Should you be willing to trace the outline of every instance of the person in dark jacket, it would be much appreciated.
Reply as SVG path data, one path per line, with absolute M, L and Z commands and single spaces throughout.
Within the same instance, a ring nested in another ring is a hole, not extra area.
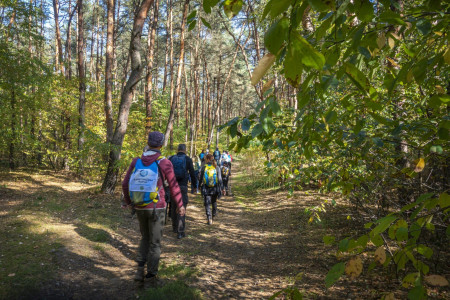
M 164 182 L 167 182 L 171 195 L 173 201 L 172 205 L 177 207 L 177 213 L 182 217 L 185 213 L 185 208 L 182 201 L 182 195 L 174 173 L 172 163 L 161 155 L 161 150 L 164 139 L 164 134 L 156 131 L 149 133 L 148 140 L 149 149 L 139 157 L 134 158 L 129 167 L 122 183 L 122 187 L 124 196 L 124 201 L 122 208 L 130 207 L 133 203 L 139 223 L 141 236 L 137 256 L 138 265 L 134 280 L 139 281 L 144 281 L 144 277 L 145 265 L 147 263 L 147 272 L 145 278 L 157 279 L 158 270 L 161 251 L 161 244 L 162 232 L 164 224 L 166 203 L 165 196 Z M 141 199 L 151 198 L 150 202 L 135 204 L 139 199 L 139 193 L 135 191 L 134 186 L 143 181 L 136 181 L 130 182 L 132 178 L 137 178 L 138 174 L 159 174 L 146 177 L 145 186 L 154 184 L 155 192 L 146 192 Z M 156 167 L 152 173 L 151 168 L 156 161 Z M 156 184 L 152 179 L 157 178 Z M 132 194 L 133 200 L 129 195 Z
M 201 192 L 204 199 L 204 204 L 207 218 L 207 222 L 210 226 L 213 222 L 213 218 L 217 215 L 217 200 L 222 194 L 223 187 L 221 174 L 220 169 L 217 165 L 213 155 L 209 154 L 205 158 L 205 165 L 201 169 L 199 178 L 201 187 Z M 215 178 L 214 184 L 209 182 L 211 177 Z M 214 173 L 209 175 L 208 172 Z M 212 211 L 210 210 L 212 205 Z
M 221 154 L 218 147 L 217 147 L 213 154 L 217 165 L 221 165 L 219 163 L 221 155 Z
M 176 176 L 177 181 L 181 191 L 183 205 L 185 209 L 188 203 L 188 183 L 190 178 L 191 182 L 193 186 L 197 186 L 197 178 L 196 178 L 192 160 L 189 156 L 186 155 L 186 145 L 181 143 L 178 147 L 178 153 L 175 155 L 169 158 L 174 168 L 174 172 Z M 185 237 L 185 215 L 181 216 L 174 211 L 176 207 L 172 206 L 173 208 L 171 212 L 172 224 L 173 232 L 177 233 L 178 240 Z
M 229 179 L 231 176 L 231 172 L 228 164 L 230 163 L 226 162 L 223 162 L 223 164 L 220 169 L 221 169 L 221 173 L 223 185 L 224 195 L 230 195 L 230 192 L 228 186 Z

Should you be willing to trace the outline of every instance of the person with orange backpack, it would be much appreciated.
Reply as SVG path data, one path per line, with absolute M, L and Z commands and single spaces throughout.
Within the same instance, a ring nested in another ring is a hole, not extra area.
M 207 220 L 207 222 L 210 226 L 213 222 L 213 218 L 217 215 L 217 200 L 221 197 L 222 193 L 225 194 L 225 190 L 223 190 L 223 185 L 221 173 L 220 169 L 217 165 L 213 155 L 207 154 L 205 158 L 205 165 L 201 169 L 199 179 L 201 187 L 201 192 L 204 199 L 204 203 Z

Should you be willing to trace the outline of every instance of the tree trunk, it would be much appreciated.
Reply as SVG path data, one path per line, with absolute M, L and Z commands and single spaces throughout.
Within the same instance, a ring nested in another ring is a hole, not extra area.
M 184 40 L 185 36 L 185 32 L 186 22 L 190 0 L 185 0 L 183 12 L 183 16 L 182 20 L 180 38 L 180 55 L 178 65 L 176 88 L 174 98 L 172 104 L 168 122 L 165 134 L 164 146 L 167 146 L 168 141 L 168 137 L 173 130 L 173 126 L 175 115 L 177 108 L 178 98 L 180 97 L 181 89 L 182 69 L 183 71 L 184 63 L 185 42 Z
M 165 58 L 164 70 L 163 81 L 163 93 L 165 92 L 167 84 L 167 74 L 168 70 L 169 58 L 170 41 L 172 38 L 172 0 L 167 0 L 167 5 L 166 3 L 167 10 L 166 31 L 166 37 Z
M 233 70 L 238 51 L 239 51 L 239 46 L 237 46 L 229 69 L 228 74 L 223 85 L 222 84 L 222 88 L 221 92 L 217 91 L 217 105 L 215 110 L 214 117 L 208 139 L 208 144 L 207 146 L 209 149 L 212 142 L 215 124 L 217 122 L 219 111 L 221 104 L 224 92 L 227 85 L 231 76 L 232 70 Z
M 114 0 L 107 0 L 107 35 L 106 50 L 105 83 L 105 96 L 104 109 L 105 113 L 106 133 L 106 142 L 109 143 L 111 142 L 113 134 L 114 126 L 112 106 L 113 82 L 113 77 L 112 72 L 114 61 L 114 28 L 115 22 L 114 18 L 115 14 Z
M 145 99 L 146 107 L 146 132 L 147 136 L 151 129 L 152 104 L 153 90 L 153 84 L 152 79 L 154 61 L 155 43 L 156 32 L 158 19 L 159 0 L 154 1 L 153 18 L 150 35 L 149 34 L 148 41 L 147 68 L 146 81 Z
M 64 74 L 64 70 L 62 62 L 62 51 L 61 36 L 59 24 L 59 4 L 58 0 L 53 0 L 54 19 L 55 21 L 56 41 L 57 48 L 56 51 L 56 68 L 61 70 L 61 74 Z
M 11 138 L 9 148 L 9 165 L 10 169 L 15 169 L 16 165 L 15 164 L 14 155 L 15 157 L 15 152 L 16 134 L 17 136 L 16 129 L 16 98 L 15 94 L 14 85 L 12 85 L 11 96 Z
M 78 58 L 77 62 L 78 66 L 79 88 L 79 130 L 78 145 L 78 149 L 80 153 L 79 160 L 79 173 L 83 168 L 83 160 L 81 152 L 83 149 L 84 142 L 85 118 L 85 109 L 86 101 L 85 94 L 86 90 L 85 79 L 85 74 L 84 41 L 84 33 L 83 4 L 83 0 L 78 0 L 77 8 L 78 14 L 78 39 L 77 46 Z
M 112 141 L 112 147 L 110 152 L 109 163 L 102 187 L 102 192 L 110 194 L 114 192 L 118 177 L 119 168 L 116 164 L 120 159 L 122 145 L 127 128 L 129 112 L 134 91 L 137 84 L 139 83 L 144 66 L 141 62 L 140 49 L 141 51 L 141 36 L 144 23 L 150 7 L 154 0 L 144 0 L 140 6 L 135 16 L 133 27 L 131 35 L 129 55 L 131 58 L 131 73 L 125 86 L 122 94 L 117 121 Z

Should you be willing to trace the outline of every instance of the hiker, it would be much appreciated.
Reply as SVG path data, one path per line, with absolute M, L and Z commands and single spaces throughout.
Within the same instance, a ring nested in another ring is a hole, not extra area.
M 162 232 L 164 224 L 166 203 L 165 198 L 164 181 L 166 181 L 172 197 L 172 205 L 177 207 L 177 213 L 182 216 L 185 214 L 185 208 L 182 201 L 182 195 L 174 173 L 172 163 L 161 155 L 161 150 L 164 139 L 164 134 L 156 131 L 148 133 L 148 143 L 149 149 L 139 157 L 134 158 L 129 167 L 122 183 L 122 187 L 124 195 L 124 203 L 121 208 L 125 208 L 134 205 L 139 223 L 141 237 L 137 254 L 137 261 L 138 265 L 134 280 L 143 282 L 145 277 L 156 281 L 161 251 L 161 244 Z M 147 273 L 144 277 L 145 265 L 147 262 Z
M 220 162 L 222 166 L 225 162 L 227 162 L 228 157 L 227 152 L 228 151 L 223 150 L 223 152 L 221 156 L 221 160 Z
M 226 152 L 227 156 L 227 160 L 228 168 L 231 169 L 232 156 L 231 155 L 227 150 Z
M 202 163 L 204 160 L 205 154 L 206 156 L 205 150 L 201 150 L 203 151 L 199 154 L 199 158 Z
M 221 154 L 218 147 L 216 147 L 216 149 L 213 154 L 217 165 L 219 165 L 219 161 L 220 161 Z
M 199 194 L 199 179 L 198 181 L 199 174 L 201 167 L 201 163 L 199 159 L 197 159 L 194 165 L 194 170 L 196 179 L 196 183 L 195 187 L 192 181 L 191 182 L 191 186 L 192 192 L 193 194 L 195 190 L 196 195 L 197 194 Z
M 201 192 L 204 199 L 204 204 L 207 218 L 207 222 L 210 226 L 213 222 L 213 218 L 217 215 L 217 200 L 224 192 L 222 186 L 223 186 L 220 169 L 218 167 L 214 159 L 213 155 L 209 154 L 205 156 L 205 166 L 203 166 L 200 172 L 200 177 Z M 212 211 L 210 210 L 212 205 Z
M 223 164 L 221 168 L 221 173 L 223 185 L 224 195 L 226 194 L 227 196 L 230 195 L 229 189 L 228 186 L 229 179 L 231 175 L 231 172 L 229 167 L 228 166 L 228 162 L 223 162 Z
M 190 177 L 190 179 L 193 187 L 197 185 L 197 178 L 196 178 L 192 160 L 189 156 L 186 155 L 186 144 L 179 144 L 177 154 L 169 158 L 173 166 L 175 175 L 182 195 L 182 200 L 185 210 L 188 203 L 188 182 Z M 185 214 L 182 216 L 176 213 L 173 208 L 171 212 L 172 224 L 173 233 L 177 233 L 177 238 L 180 239 L 185 237 Z

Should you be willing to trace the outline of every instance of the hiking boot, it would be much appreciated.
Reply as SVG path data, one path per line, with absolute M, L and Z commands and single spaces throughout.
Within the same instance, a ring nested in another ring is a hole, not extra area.
M 143 282 L 144 280 L 144 266 L 140 267 L 139 265 L 138 267 L 134 277 L 134 280 L 137 281 Z
M 185 233 L 183 231 L 182 233 L 178 233 L 177 238 L 180 239 L 184 238 L 185 237 Z
M 208 225 L 212 225 L 213 223 L 213 222 L 212 218 L 208 218 Z
M 147 273 L 145 276 L 145 278 L 150 279 L 158 275 L 155 274 Z

